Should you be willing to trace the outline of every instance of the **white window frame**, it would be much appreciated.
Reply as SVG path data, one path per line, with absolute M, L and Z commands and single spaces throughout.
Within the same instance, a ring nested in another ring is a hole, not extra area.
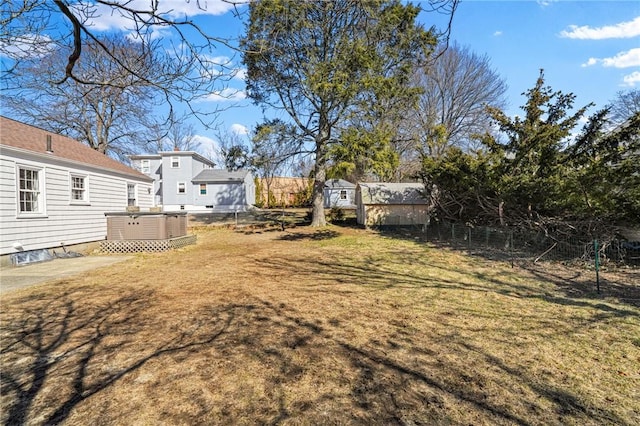
M 150 174 L 151 172 L 151 161 L 148 159 L 142 159 L 140 165 L 140 169 L 142 173 L 146 174 Z
M 89 177 L 86 175 L 74 173 L 69 173 L 69 186 L 70 190 L 69 194 L 70 198 L 70 205 L 89 205 L 90 201 L 89 198 Z M 78 199 L 74 198 L 74 190 L 79 190 L 79 188 L 74 188 L 74 179 L 82 179 L 83 185 L 82 191 L 83 197 L 82 199 Z
M 348 199 L 348 195 L 346 190 L 340 190 L 339 197 L 340 200 L 346 200 Z
M 180 168 L 180 157 L 178 156 L 172 156 L 170 159 L 170 167 L 174 169 L 176 168 Z
M 127 182 L 126 187 L 126 200 L 127 206 L 136 206 L 138 201 L 138 186 L 136 183 L 132 182 Z M 134 198 L 130 198 L 130 187 L 133 187 L 133 192 Z M 133 203 L 131 203 L 131 200 L 133 200 Z
M 45 181 L 46 177 L 44 168 L 25 164 L 16 164 L 16 214 L 18 218 L 37 218 L 46 217 L 46 204 Z M 37 188 L 31 189 L 21 189 L 21 179 L 20 174 L 21 170 L 25 170 L 37 173 Z M 37 209 L 32 211 L 22 211 L 21 194 L 26 192 L 36 193 L 36 203 Z
M 207 185 L 205 183 L 201 183 L 200 185 L 199 183 L 199 195 L 207 195 Z M 204 193 L 203 191 L 204 188 Z
M 177 194 L 186 194 L 187 189 L 186 182 L 177 182 Z M 181 192 L 181 185 L 183 190 Z

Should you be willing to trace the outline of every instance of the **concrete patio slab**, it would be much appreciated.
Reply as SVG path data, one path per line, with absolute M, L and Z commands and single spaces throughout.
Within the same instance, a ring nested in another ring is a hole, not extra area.
M 112 265 L 132 258 L 134 256 L 84 256 L 75 258 L 63 258 L 29 265 L 10 267 L 3 267 L 0 271 L 0 294 L 5 294 L 11 291 L 54 280 L 79 274 L 90 270 Z

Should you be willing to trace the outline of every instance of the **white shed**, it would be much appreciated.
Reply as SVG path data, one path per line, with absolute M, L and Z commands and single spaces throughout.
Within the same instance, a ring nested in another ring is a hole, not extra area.
M 328 179 L 324 185 L 324 208 L 342 208 L 351 209 L 355 208 L 355 191 L 356 185 L 343 179 Z

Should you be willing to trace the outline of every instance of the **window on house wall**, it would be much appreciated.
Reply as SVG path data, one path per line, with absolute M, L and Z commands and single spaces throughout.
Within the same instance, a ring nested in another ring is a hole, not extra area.
M 87 183 L 87 179 L 85 176 L 71 175 L 71 195 L 70 193 L 72 203 L 84 202 L 88 202 Z
M 136 185 L 131 183 L 127 184 L 127 205 L 130 206 L 135 206 L 136 204 Z
M 171 168 L 179 168 L 180 166 L 180 158 L 176 156 L 172 157 L 171 158 Z
M 33 168 L 18 167 L 18 211 L 22 214 L 44 213 L 44 206 L 42 192 L 42 170 Z
M 341 190 L 340 193 L 340 200 L 347 200 L 347 191 L 345 190 Z
M 206 184 L 201 184 L 199 185 L 200 191 L 200 195 L 206 195 L 207 193 L 207 189 Z
M 178 182 L 177 185 L 177 192 L 178 194 L 182 194 L 186 193 L 186 183 L 184 182 Z
M 149 174 L 150 172 L 150 160 L 141 160 L 141 171 L 142 173 Z

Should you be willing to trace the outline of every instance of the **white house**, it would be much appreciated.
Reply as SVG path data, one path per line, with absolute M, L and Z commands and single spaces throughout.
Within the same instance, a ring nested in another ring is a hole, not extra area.
M 324 208 L 340 208 L 353 209 L 356 207 L 355 202 L 355 193 L 356 185 L 343 179 L 330 179 L 325 182 L 323 190 L 324 194 Z
M 220 211 L 245 211 L 255 204 L 255 184 L 252 174 L 247 170 L 242 170 L 231 172 L 219 169 L 214 169 L 214 163 L 193 151 L 165 151 L 157 154 L 141 155 L 132 155 L 130 159 L 133 167 L 154 179 L 154 201 L 156 206 L 161 206 L 163 211 L 213 212 Z
M 0 116 L 0 256 L 24 250 L 45 249 L 104 240 L 107 233 L 107 224 L 105 212 L 126 210 L 128 205 L 147 209 L 153 205 L 153 179 L 75 140 Z

